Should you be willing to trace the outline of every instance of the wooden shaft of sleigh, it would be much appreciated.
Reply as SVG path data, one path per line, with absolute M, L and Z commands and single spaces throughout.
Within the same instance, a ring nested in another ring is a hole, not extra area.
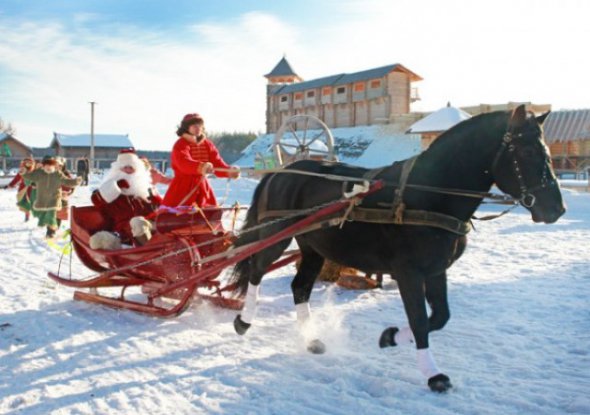
M 225 268 L 232 265 L 277 243 L 283 240 L 293 236 L 306 227 L 317 222 L 322 218 L 345 209 L 350 206 L 351 200 L 339 200 L 298 221 L 279 232 L 261 241 L 249 245 L 247 249 L 241 250 L 238 252 L 227 251 L 227 258 L 212 266 L 207 268 L 191 277 L 163 287 L 152 294 L 152 297 L 160 296 L 168 292 L 190 284 L 196 284 L 200 281 L 215 275 Z M 379 190 L 383 187 L 383 183 L 379 181 L 373 182 L 367 192 L 357 195 L 358 198 L 362 198 Z

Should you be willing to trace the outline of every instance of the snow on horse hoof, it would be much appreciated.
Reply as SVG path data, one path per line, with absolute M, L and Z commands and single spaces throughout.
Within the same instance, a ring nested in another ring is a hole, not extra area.
M 449 390 L 452 386 L 449 377 L 443 374 L 439 374 L 432 377 L 428 380 L 428 385 L 432 391 L 441 393 Z
M 314 354 L 321 354 L 325 353 L 326 349 L 326 347 L 323 342 L 317 339 L 314 339 L 308 343 L 307 348 L 308 351 Z
M 237 334 L 242 335 L 244 335 L 249 328 L 250 328 L 251 324 L 247 323 L 246 323 L 241 319 L 241 315 L 238 314 L 234 320 L 234 328 Z
M 396 327 L 390 327 L 383 331 L 383 332 L 379 340 L 379 344 L 380 348 L 390 347 L 397 346 L 395 342 L 395 334 L 400 330 Z

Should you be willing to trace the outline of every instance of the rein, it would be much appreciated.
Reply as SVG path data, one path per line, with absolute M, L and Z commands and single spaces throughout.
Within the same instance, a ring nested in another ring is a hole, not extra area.
M 405 187 L 423 191 L 460 196 L 475 198 L 490 199 L 496 204 L 517 204 L 520 200 L 508 195 L 495 193 L 474 191 L 458 189 L 437 187 L 425 185 L 409 184 L 405 184 Z M 373 178 L 363 177 L 356 177 L 328 174 L 317 173 L 294 169 L 273 169 L 255 170 L 263 174 L 296 174 L 317 177 L 337 181 L 358 182 L 362 183 L 375 181 L 374 177 L 389 166 L 376 170 L 376 174 L 372 174 Z M 399 187 L 401 183 L 382 180 L 384 186 Z

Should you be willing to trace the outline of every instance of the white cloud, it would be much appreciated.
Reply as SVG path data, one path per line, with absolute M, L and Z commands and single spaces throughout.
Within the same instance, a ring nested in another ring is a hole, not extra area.
M 77 133 L 89 130 L 90 116 L 88 101 L 96 101 L 96 133 L 129 133 L 138 147 L 169 149 L 175 137 L 173 132 L 184 113 L 198 111 L 205 117 L 209 130 L 262 130 L 264 126 L 265 100 L 265 81 L 263 77 L 280 58 L 283 49 L 272 41 L 280 38 L 283 44 L 289 44 L 297 32 L 276 18 L 259 13 L 250 13 L 235 21 L 221 25 L 197 25 L 182 40 L 162 39 L 152 33 L 128 28 L 124 37 L 91 34 L 85 30 L 70 32 L 62 25 L 50 23 L 40 24 L 23 24 L 10 29 L 0 28 L 9 34 L 0 47 L 0 66 L 12 74 L 10 84 L 1 87 L 0 97 L 3 109 L 2 119 L 13 121 L 20 137 L 26 140 L 32 136 L 35 145 L 48 145 L 52 132 Z M 45 132 L 39 135 L 40 128 L 31 129 L 37 119 L 45 123 Z
M 266 75 L 284 53 L 300 76 L 306 79 L 367 69 L 393 63 L 401 63 L 425 78 L 418 85 L 423 100 L 413 107 L 417 110 L 436 110 L 450 101 L 455 105 L 525 101 L 554 104 L 554 108 L 589 107 L 587 95 L 579 92 L 590 90 L 590 81 L 586 73 L 590 59 L 583 42 L 590 38 L 590 26 L 584 21 L 590 13 L 590 2 L 572 0 L 556 3 L 551 1 L 501 0 L 491 3 L 467 1 L 386 0 L 341 1 L 319 10 L 309 10 L 310 18 L 272 15 L 260 12 L 249 12 L 233 20 L 200 22 L 185 29 L 181 35 L 106 22 L 96 15 L 79 15 L 67 26 L 53 22 L 0 23 L 0 117 L 14 124 L 23 140 L 47 146 L 54 130 L 67 133 L 77 133 L 89 130 L 89 100 L 97 101 L 96 131 L 106 133 L 129 133 L 138 147 L 169 149 L 172 143 L 176 126 L 184 113 L 198 111 L 205 117 L 209 130 L 264 130 Z M 101 21 L 101 34 L 95 34 L 87 23 Z

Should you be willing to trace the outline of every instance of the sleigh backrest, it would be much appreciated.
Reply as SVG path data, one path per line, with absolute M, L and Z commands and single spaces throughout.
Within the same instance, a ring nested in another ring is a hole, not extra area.
M 93 206 L 85 206 L 79 207 L 73 206 L 71 210 L 71 228 L 73 235 L 87 243 L 89 242 L 90 236 L 99 231 L 107 229 L 108 223 L 99 211 Z

